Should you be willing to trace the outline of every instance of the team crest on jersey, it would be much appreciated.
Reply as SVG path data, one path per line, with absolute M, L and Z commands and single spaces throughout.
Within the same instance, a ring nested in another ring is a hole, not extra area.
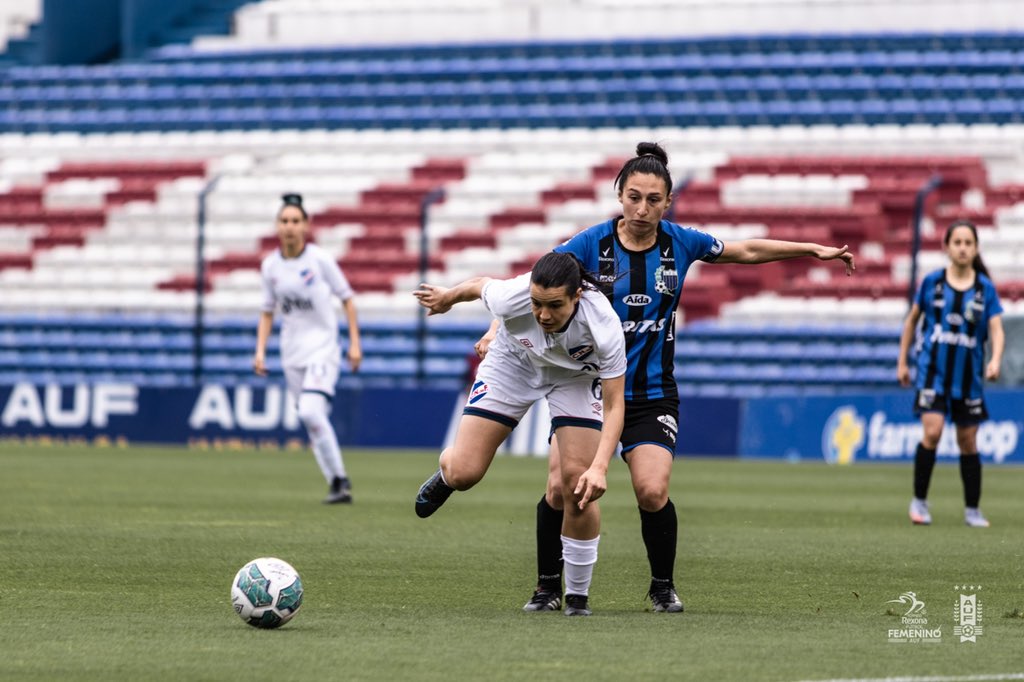
M 574 360 L 579 361 L 588 356 L 593 352 L 594 348 L 592 345 L 576 346 L 568 350 L 569 356 Z
M 307 268 L 300 271 L 300 275 L 303 281 L 306 286 L 311 286 L 315 280 L 315 276 L 312 270 Z
M 528 348 L 532 348 L 534 346 L 533 345 L 528 338 L 519 338 L 520 343 L 524 346 Z
M 488 392 L 489 388 L 486 382 L 482 381 L 476 381 L 473 385 L 470 391 L 468 399 L 468 404 L 472 405 L 482 399 Z
M 654 274 L 655 280 L 655 287 L 657 292 L 663 294 L 671 294 L 675 291 L 679 284 L 678 270 L 666 268 L 661 266 L 656 269 Z

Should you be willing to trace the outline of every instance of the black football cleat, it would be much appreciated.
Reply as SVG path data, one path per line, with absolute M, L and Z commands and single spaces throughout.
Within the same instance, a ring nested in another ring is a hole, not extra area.
M 565 603 L 564 616 L 588 616 L 592 615 L 592 611 L 588 607 L 588 595 L 565 594 Z
M 444 482 L 439 469 L 421 486 L 416 497 L 415 510 L 418 517 L 427 518 L 443 505 L 454 490 Z
M 677 594 L 672 582 L 668 580 L 652 580 L 648 595 L 652 603 L 652 609 L 654 612 L 677 613 L 684 611 L 684 606 Z
M 543 587 L 537 587 L 530 600 L 524 605 L 523 610 L 527 612 L 556 611 L 560 610 L 562 594 L 559 590 L 548 589 Z
M 352 503 L 351 484 L 347 477 L 343 478 L 337 477 L 332 482 L 327 497 L 324 498 L 323 503 L 327 504 Z

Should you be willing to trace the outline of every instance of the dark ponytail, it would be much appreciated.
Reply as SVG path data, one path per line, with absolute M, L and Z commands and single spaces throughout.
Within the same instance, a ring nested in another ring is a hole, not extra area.
M 974 270 L 991 280 L 991 276 L 980 255 L 980 244 L 977 229 L 973 222 L 965 219 L 960 219 L 953 222 L 947 229 L 944 236 L 943 244 L 948 247 L 953 232 L 956 228 L 963 227 L 967 227 L 973 234 L 978 250 L 972 262 L 972 266 Z
M 668 157 L 666 152 L 658 143 L 648 142 L 640 142 L 636 148 L 636 156 L 625 163 L 614 180 L 614 186 L 617 193 L 622 193 L 625 182 L 634 174 L 650 174 L 659 177 L 666 183 L 666 193 L 671 193 L 673 186 L 672 179 L 667 167 L 668 163 Z
M 531 279 L 532 283 L 544 288 L 555 288 L 564 287 L 571 297 L 579 288 L 587 288 L 599 290 L 598 282 L 594 276 L 585 270 L 582 264 L 574 255 L 567 253 L 548 252 L 537 261 L 532 268 Z

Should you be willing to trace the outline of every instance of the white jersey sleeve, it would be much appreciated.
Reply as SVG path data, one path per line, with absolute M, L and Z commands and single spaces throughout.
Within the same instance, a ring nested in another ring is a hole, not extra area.
M 354 292 L 347 279 L 335 259 L 329 256 L 331 255 L 323 250 L 318 250 L 319 262 L 321 263 L 322 275 L 334 295 L 344 302 L 354 297 Z
M 505 280 L 491 280 L 485 284 L 481 294 L 481 298 L 485 306 L 491 314 L 500 319 L 506 319 L 526 314 L 531 311 L 530 287 L 531 273 L 527 272 L 514 278 Z
M 625 342 L 621 321 L 606 297 L 599 292 L 588 289 L 584 291 L 581 304 L 586 307 L 586 316 L 590 333 L 593 339 L 599 368 L 598 374 L 601 379 L 615 378 L 625 374 L 627 365 L 625 350 Z

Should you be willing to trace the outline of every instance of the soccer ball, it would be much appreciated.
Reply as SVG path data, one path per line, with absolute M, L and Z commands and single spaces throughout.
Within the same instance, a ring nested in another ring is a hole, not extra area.
M 241 619 L 253 627 L 270 629 L 279 627 L 292 619 L 301 607 L 303 596 L 302 580 L 296 570 L 286 562 L 272 557 L 261 557 L 248 562 L 236 574 L 231 587 L 231 600 L 234 609 Z

